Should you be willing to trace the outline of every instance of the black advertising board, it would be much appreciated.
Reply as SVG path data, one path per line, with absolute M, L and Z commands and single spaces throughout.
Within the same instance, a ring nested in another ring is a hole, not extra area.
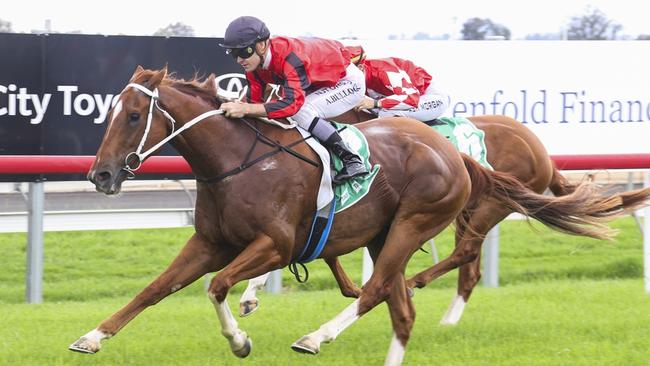
M 120 93 L 138 65 L 151 69 L 159 69 L 166 65 L 181 78 L 190 79 L 195 75 L 206 76 L 211 73 L 219 75 L 244 71 L 218 45 L 220 38 L 113 36 L 56 34 L 48 35 L 18 34 L 0 34 L 0 122 L 0 155 L 95 155 L 106 127 L 106 117 L 114 96 Z M 58 180 L 80 180 L 85 178 L 79 174 L 58 174 L 43 176 L 16 176 L 0 175 L 0 181 L 25 181 L 37 179 Z M 162 155 L 177 155 L 169 146 L 163 151 Z

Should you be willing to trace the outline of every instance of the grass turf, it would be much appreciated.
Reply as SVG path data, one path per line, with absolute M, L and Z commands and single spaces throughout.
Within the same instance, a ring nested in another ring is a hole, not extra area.
M 291 343 L 329 319 L 351 301 L 340 296 L 325 264 L 318 260 L 309 265 L 310 279 L 307 284 L 298 284 L 284 271 L 284 294 L 280 296 L 262 294 L 262 306 L 259 312 L 240 321 L 241 327 L 253 337 L 253 354 L 246 360 L 235 359 L 219 331 L 216 316 L 203 291 L 203 281 L 199 281 L 141 314 L 116 337 L 106 342 L 103 351 L 93 357 L 67 352 L 67 346 L 123 305 L 167 266 L 192 232 L 186 229 L 45 233 L 45 305 L 24 305 L 25 234 L 0 234 L 0 269 L 0 365 L 116 365 L 120 364 L 137 365 L 235 365 L 330 365 L 381 364 L 387 351 L 391 330 L 385 304 L 368 314 L 315 357 L 296 354 L 288 348 Z M 533 230 L 525 222 L 511 221 L 501 224 L 500 276 L 502 287 L 498 289 L 477 288 L 459 326 L 448 328 L 437 325 L 455 292 L 456 272 L 447 275 L 417 293 L 414 299 L 418 315 L 404 365 L 645 365 L 650 359 L 648 328 L 650 324 L 650 297 L 643 292 L 642 239 L 633 219 L 617 220 L 612 226 L 622 231 L 615 241 L 606 242 L 557 234 L 535 223 Z M 356 252 L 341 259 L 351 275 L 358 283 L 361 270 L 361 254 Z M 409 265 L 412 274 L 431 265 L 431 254 L 417 252 Z M 448 230 L 435 241 L 442 257 L 451 253 L 453 232 Z M 240 284 L 230 297 L 230 304 L 235 310 Z
M 158 275 L 173 259 L 190 236 L 192 228 L 177 229 L 62 232 L 45 233 L 44 301 L 81 301 L 135 295 Z M 500 283 L 504 285 L 559 279 L 608 279 L 641 278 L 643 273 L 642 237 L 631 217 L 615 221 L 612 226 L 620 230 L 620 235 L 613 241 L 601 241 L 580 237 L 574 237 L 554 232 L 535 222 L 532 227 L 527 223 L 520 221 L 505 221 L 500 226 Z M 19 303 L 24 301 L 25 283 L 25 260 L 26 234 L 0 234 L 0 269 L 0 303 Z M 336 284 L 325 263 L 318 260 L 308 264 L 311 279 L 305 284 L 298 284 L 287 270 L 283 271 L 285 291 L 336 289 Z M 349 275 L 359 284 L 361 275 L 361 251 L 356 251 L 340 259 Z M 413 274 L 432 265 L 432 255 L 417 251 L 410 262 L 407 273 Z M 453 246 L 453 231 L 449 228 L 435 240 L 441 258 L 451 253 Z M 433 288 L 456 287 L 457 270 L 429 284 Z M 191 296 L 203 294 L 204 281 L 197 281 L 184 293 Z M 243 286 L 238 284 L 233 290 L 234 294 L 242 291 Z
M 335 290 L 295 292 L 281 295 L 262 294 L 262 306 L 258 312 L 238 322 L 253 339 L 253 352 L 247 359 L 241 360 L 232 355 L 224 338 L 220 335 L 216 316 L 206 296 L 172 296 L 141 314 L 115 337 L 104 342 L 102 350 L 96 356 L 69 352 L 66 347 L 127 301 L 126 297 L 79 302 L 46 303 L 41 305 L 11 304 L 0 305 L 3 325 L 0 329 L 0 364 L 5 365 L 335 365 L 382 365 L 390 340 L 391 330 L 386 307 L 382 305 L 362 318 L 332 343 L 323 345 L 320 354 L 313 356 L 298 354 L 289 349 L 291 343 L 329 319 L 351 301 L 338 296 Z M 650 299 L 639 280 L 563 280 L 514 285 L 496 289 L 478 288 L 460 324 L 455 327 L 442 327 L 437 324 L 454 293 L 453 289 L 425 289 L 417 291 L 414 301 L 418 314 L 403 365 L 646 365 L 649 358 Z

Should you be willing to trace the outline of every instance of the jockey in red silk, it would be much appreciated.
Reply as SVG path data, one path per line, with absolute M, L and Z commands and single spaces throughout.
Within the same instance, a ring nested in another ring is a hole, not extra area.
M 431 75 L 422 68 L 408 60 L 393 57 L 381 59 L 361 59 L 359 66 L 365 73 L 367 97 L 359 104 L 358 108 L 373 110 L 381 117 L 390 116 L 404 116 L 414 118 L 423 121 L 433 120 L 441 116 L 450 104 L 450 97 L 438 88 L 434 87 Z
M 223 103 L 221 107 L 227 117 L 240 118 L 244 116 L 265 116 L 272 118 L 292 117 L 301 127 L 307 130 L 343 161 L 344 167 L 333 179 L 336 183 L 368 173 L 359 156 L 347 147 L 332 124 L 326 120 L 351 110 L 363 100 L 365 92 L 364 74 L 349 60 L 354 56 L 338 41 L 313 38 L 301 39 L 285 37 L 270 37 L 270 33 L 264 22 L 254 17 L 244 16 L 234 20 L 227 28 L 222 46 L 244 68 L 249 86 L 247 94 L 248 103 L 236 102 Z M 281 85 L 283 90 L 283 99 L 264 103 L 263 94 L 267 83 Z

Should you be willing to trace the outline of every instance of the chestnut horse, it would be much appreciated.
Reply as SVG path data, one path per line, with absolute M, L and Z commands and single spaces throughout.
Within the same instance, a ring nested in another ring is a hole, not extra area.
M 109 115 L 109 124 L 88 176 L 98 191 L 109 195 L 118 193 L 124 180 L 135 172 L 142 161 L 168 140 L 188 162 L 197 178 L 195 232 L 170 266 L 129 303 L 71 345 L 71 350 L 87 353 L 97 353 L 103 340 L 113 336 L 140 312 L 209 272 L 220 271 L 209 284 L 208 295 L 216 310 L 222 331 L 235 355 L 245 357 L 251 352 L 251 342 L 246 333 L 239 329 L 226 301 L 227 292 L 234 284 L 286 266 L 301 253 L 311 224 L 322 168 L 307 163 L 317 159 L 315 153 L 303 142 L 297 131 L 287 131 L 249 119 L 229 119 L 218 113 L 219 103 L 214 97 L 214 75 L 204 83 L 182 81 L 167 76 L 167 69 L 152 71 L 138 67 Z M 374 162 L 382 167 L 368 194 L 357 204 L 340 213 L 331 230 L 330 240 L 319 257 L 328 259 L 345 254 L 363 245 L 367 245 L 375 263 L 374 272 L 356 300 L 330 322 L 292 345 L 295 350 L 316 353 L 322 342 L 331 341 L 361 316 L 385 300 L 388 306 L 393 328 L 393 335 L 386 361 L 389 366 L 401 364 L 415 318 L 415 310 L 408 294 L 404 270 L 410 257 L 424 241 L 436 235 L 458 217 L 462 220 L 464 207 L 472 207 L 479 197 L 489 196 L 514 210 L 574 233 L 603 238 L 610 234 L 604 227 L 586 228 L 582 225 L 597 224 L 598 216 L 612 216 L 621 210 L 621 201 L 588 200 L 590 190 L 580 188 L 561 200 L 536 194 L 508 175 L 487 170 L 458 152 L 445 138 L 418 121 L 401 118 L 384 118 L 357 126 L 367 138 Z
M 547 188 L 557 197 L 568 195 L 576 190 L 577 186 L 567 181 L 556 168 L 540 140 L 523 124 L 509 117 L 500 115 L 468 117 L 474 125 L 485 133 L 485 143 L 487 150 L 487 160 L 496 171 L 510 174 L 533 191 L 542 194 Z M 423 287 L 434 279 L 455 268 L 460 267 L 456 294 L 440 323 L 446 325 L 457 324 L 473 290 L 480 278 L 480 251 L 486 234 L 497 224 L 513 212 L 511 208 L 489 197 L 485 197 L 479 200 L 471 210 L 467 210 L 464 220 L 472 224 L 474 232 L 464 231 L 461 224 L 455 235 L 456 249 L 450 258 L 419 273 L 407 281 L 408 288 Z M 336 258 L 325 259 L 332 272 L 343 295 L 349 297 L 357 297 L 361 291 L 347 275 Z M 262 276 L 251 281 L 240 302 L 240 315 L 245 316 L 256 310 L 259 304 L 254 292 L 263 285 L 267 278 Z M 639 196 L 637 191 L 607 196 L 594 189 L 592 198 L 599 197 L 603 199 L 621 199 L 623 209 L 637 206 Z M 368 113 L 351 111 L 333 119 L 338 122 L 354 124 L 370 120 L 376 117 Z
M 567 181 L 556 168 L 541 141 L 523 124 L 509 117 L 501 115 L 485 115 L 468 118 L 476 127 L 485 133 L 485 142 L 488 162 L 496 171 L 510 174 L 536 193 L 542 193 L 548 189 L 557 197 L 567 195 L 575 191 L 577 186 Z M 449 259 L 418 274 L 408 280 L 408 286 L 421 288 L 436 278 L 456 267 L 460 266 L 456 293 L 447 312 L 441 320 L 441 324 L 448 325 L 457 324 L 473 290 L 480 280 L 480 251 L 486 234 L 497 224 L 513 212 L 510 208 L 486 196 L 477 202 L 475 207 L 468 211 L 469 216 L 465 219 L 471 223 L 476 232 L 472 233 L 458 229 L 455 234 L 456 249 Z M 349 297 L 354 296 L 360 291 L 344 272 L 337 259 L 327 260 L 344 295 Z M 340 122 L 353 124 L 366 121 L 376 117 L 363 111 L 357 112 L 351 111 L 335 119 Z M 624 199 L 624 205 L 634 205 L 638 202 Z

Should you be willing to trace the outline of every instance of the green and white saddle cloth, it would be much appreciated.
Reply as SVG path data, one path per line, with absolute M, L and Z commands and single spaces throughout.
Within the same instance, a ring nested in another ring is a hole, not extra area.
M 369 161 L 370 153 L 368 143 L 365 137 L 357 128 L 352 125 L 342 124 L 334 122 L 335 126 L 342 138 L 351 150 L 360 156 L 367 169 L 370 173 L 366 176 L 355 178 L 348 180 L 342 184 L 334 186 L 334 191 L 336 202 L 336 213 L 340 212 L 351 206 L 363 198 L 368 192 L 372 183 L 380 169 L 380 165 L 376 163 L 373 167 Z M 343 167 L 343 162 L 333 154 L 331 156 L 336 172 L 340 171 Z M 332 172 L 333 176 L 337 173 Z
M 371 165 L 368 143 L 364 135 L 354 125 L 334 123 L 342 138 L 351 150 L 358 153 L 370 174 L 349 180 L 340 185 L 331 186 L 331 177 L 343 167 L 343 163 L 334 155 L 330 155 L 335 170 L 328 174 L 324 174 L 321 184 L 317 206 L 317 210 L 325 209 L 331 200 L 333 187 L 333 195 L 336 202 L 335 214 L 350 207 L 363 198 L 369 191 L 372 183 L 380 170 L 380 164 Z M 470 156 L 486 168 L 493 170 L 486 157 L 487 152 L 484 140 L 484 132 L 476 128 L 466 117 L 444 117 L 437 119 L 444 124 L 431 126 L 451 141 L 458 150 Z M 313 139 L 306 140 L 319 154 L 324 163 L 328 155 L 327 150 Z M 304 137 L 309 136 L 306 131 L 299 128 Z
M 441 117 L 437 119 L 445 124 L 436 125 L 430 126 L 451 141 L 460 152 L 467 154 L 480 164 L 490 170 L 494 170 L 487 160 L 487 151 L 484 140 L 485 133 L 474 126 L 473 123 L 464 117 Z
M 335 198 L 337 202 L 336 213 L 340 212 L 351 206 L 363 198 L 368 192 L 380 168 L 378 164 L 372 166 L 369 161 L 370 153 L 365 136 L 353 125 L 335 123 L 343 139 L 348 145 L 350 149 L 359 154 L 370 173 L 363 177 L 352 179 L 340 185 L 334 187 Z M 485 133 L 474 126 L 474 124 L 465 117 L 444 117 L 437 119 L 444 124 L 430 126 L 448 139 L 459 151 L 468 155 L 484 167 L 494 170 L 487 160 L 487 151 L 484 140 Z M 343 164 L 336 156 L 332 155 L 333 164 L 336 171 L 342 170 Z

